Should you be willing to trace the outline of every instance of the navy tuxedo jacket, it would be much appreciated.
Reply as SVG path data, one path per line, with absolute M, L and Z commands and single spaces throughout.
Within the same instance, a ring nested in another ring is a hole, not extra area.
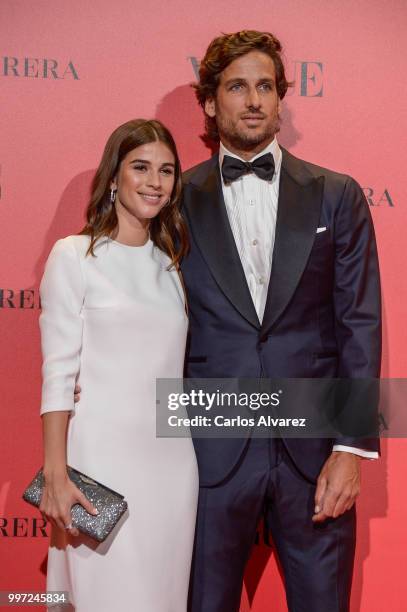
M 190 231 L 191 249 L 182 266 L 190 309 L 190 335 L 186 357 L 185 376 L 200 378 L 314 377 L 367 378 L 379 376 L 381 355 L 381 311 L 378 261 L 374 231 L 369 209 L 361 187 L 351 178 L 300 160 L 283 149 L 273 261 L 264 316 L 260 325 L 248 287 L 228 219 L 222 192 L 218 155 L 186 172 L 184 176 L 183 211 Z M 196 439 L 194 441 L 202 485 L 214 485 L 225 479 L 240 458 L 248 439 Z M 378 451 L 378 441 L 374 439 L 302 439 L 286 438 L 285 445 L 296 466 L 307 479 L 315 480 L 335 443 Z M 328 230 L 317 233 L 317 227 L 325 226 Z

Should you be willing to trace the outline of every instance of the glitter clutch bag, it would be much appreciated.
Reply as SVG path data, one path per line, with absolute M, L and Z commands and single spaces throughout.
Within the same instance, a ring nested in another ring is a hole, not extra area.
M 99 514 L 95 516 L 90 514 L 79 504 L 74 504 L 71 510 L 72 522 L 72 526 L 99 542 L 103 542 L 107 537 L 127 509 L 127 503 L 123 496 L 67 465 L 67 470 L 69 478 L 94 506 L 98 510 Z M 23 499 L 34 506 L 39 507 L 41 500 L 42 492 L 44 484 L 44 476 L 41 468 L 23 494 Z

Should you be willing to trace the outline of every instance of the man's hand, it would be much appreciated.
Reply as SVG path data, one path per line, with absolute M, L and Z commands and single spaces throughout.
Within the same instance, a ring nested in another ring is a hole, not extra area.
M 81 388 L 78 384 L 76 384 L 74 390 L 74 401 L 75 403 L 79 402 L 80 398 Z
M 352 507 L 360 491 L 360 457 L 349 452 L 334 451 L 325 463 L 318 478 L 315 499 L 315 513 L 311 519 L 316 523 L 321 522 L 330 517 L 336 518 Z

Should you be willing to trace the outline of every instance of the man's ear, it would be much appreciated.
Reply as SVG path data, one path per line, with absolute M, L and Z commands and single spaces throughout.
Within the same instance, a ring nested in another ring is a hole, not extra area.
M 205 101 L 205 112 L 208 116 L 212 118 L 216 116 L 216 110 L 215 99 L 213 98 L 207 98 Z

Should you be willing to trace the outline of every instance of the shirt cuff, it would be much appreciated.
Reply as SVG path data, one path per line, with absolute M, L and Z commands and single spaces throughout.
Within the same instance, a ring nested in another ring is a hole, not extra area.
M 348 452 L 362 457 L 368 459 L 379 459 L 379 453 L 375 451 L 367 451 L 359 448 L 342 445 L 333 445 L 333 451 Z

